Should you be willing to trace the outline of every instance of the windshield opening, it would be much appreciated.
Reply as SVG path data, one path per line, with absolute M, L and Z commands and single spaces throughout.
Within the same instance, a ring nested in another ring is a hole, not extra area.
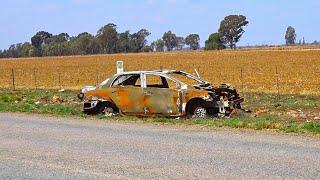
M 110 79 L 106 79 L 106 80 L 97 85 L 97 87 L 101 87 L 107 84 L 109 80 Z
M 170 75 L 171 77 L 176 79 L 186 84 L 192 85 L 205 84 L 206 82 L 190 74 L 178 71 L 179 72 L 175 72 L 169 73 L 169 77 Z

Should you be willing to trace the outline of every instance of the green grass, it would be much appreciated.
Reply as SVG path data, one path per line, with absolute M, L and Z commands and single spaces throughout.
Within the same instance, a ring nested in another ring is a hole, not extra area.
M 296 95 L 282 95 L 279 100 L 276 95 L 259 93 L 244 94 L 245 100 L 246 98 L 245 108 L 255 111 L 259 111 L 261 109 L 268 109 L 267 112 L 260 114 L 256 117 L 247 116 L 219 119 L 192 119 L 156 118 L 142 118 L 130 116 L 126 116 L 106 117 L 102 115 L 96 116 L 87 116 L 81 112 L 82 105 L 81 101 L 76 97 L 77 93 L 76 91 L 57 92 L 56 90 L 18 90 L 14 91 L 6 89 L 0 89 L 0 112 L 22 112 L 29 113 L 46 114 L 62 116 L 74 116 L 78 117 L 116 121 L 135 121 L 151 123 L 186 125 L 194 125 L 206 127 L 220 127 L 243 128 L 260 130 L 267 129 L 271 129 L 291 133 L 307 133 L 320 134 L 320 122 L 312 119 L 304 119 L 291 117 L 286 115 L 286 111 L 299 110 L 306 112 L 320 111 L 319 97 Z
M 0 89 L 0 112 L 22 112 L 31 113 L 48 114 L 52 114 L 64 116 L 75 115 L 82 115 L 81 106 L 81 102 L 77 98 L 75 92 L 69 91 L 61 93 L 57 92 L 53 90 L 22 90 L 12 91 L 4 89 Z M 57 102 L 54 102 L 53 97 L 59 97 L 59 99 L 72 101 L 72 103 L 61 104 Z

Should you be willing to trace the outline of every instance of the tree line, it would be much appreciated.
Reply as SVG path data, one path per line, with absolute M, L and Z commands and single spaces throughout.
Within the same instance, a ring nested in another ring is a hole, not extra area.
M 20 43 L 11 45 L 8 49 L 1 51 L 0 49 L 0 58 L 36 57 L 49 56 L 85 55 L 94 54 L 134 53 L 143 52 L 151 52 L 176 51 L 185 49 L 196 50 L 200 49 L 200 36 L 197 34 L 191 34 L 185 37 L 178 36 L 170 30 L 164 33 L 162 37 L 148 45 L 147 38 L 151 33 L 146 29 L 142 29 L 137 32 L 132 33 L 128 30 L 124 32 L 117 32 L 117 25 L 110 23 L 99 29 L 95 36 L 87 32 L 80 33 L 79 35 L 71 37 L 66 33 L 62 33 L 55 35 L 45 31 L 39 31 L 31 38 L 31 42 Z M 241 15 L 231 15 L 226 17 L 221 21 L 220 26 L 217 32 L 210 34 L 208 38 L 205 42 L 204 50 L 218 50 L 230 47 L 231 49 L 236 48 L 236 44 L 240 39 L 244 32 L 244 27 L 248 25 L 248 22 L 245 16 Z

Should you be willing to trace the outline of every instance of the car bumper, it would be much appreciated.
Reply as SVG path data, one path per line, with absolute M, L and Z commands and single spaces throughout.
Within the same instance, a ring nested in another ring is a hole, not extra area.
M 83 111 L 91 110 L 95 108 L 97 106 L 98 102 L 99 101 L 85 101 L 83 104 Z

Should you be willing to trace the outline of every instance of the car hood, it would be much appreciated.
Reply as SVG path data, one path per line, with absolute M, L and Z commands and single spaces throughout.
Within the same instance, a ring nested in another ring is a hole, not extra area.
M 81 93 L 83 93 L 83 94 L 89 91 L 97 89 L 97 87 L 95 86 L 85 86 L 85 87 L 81 89 Z

